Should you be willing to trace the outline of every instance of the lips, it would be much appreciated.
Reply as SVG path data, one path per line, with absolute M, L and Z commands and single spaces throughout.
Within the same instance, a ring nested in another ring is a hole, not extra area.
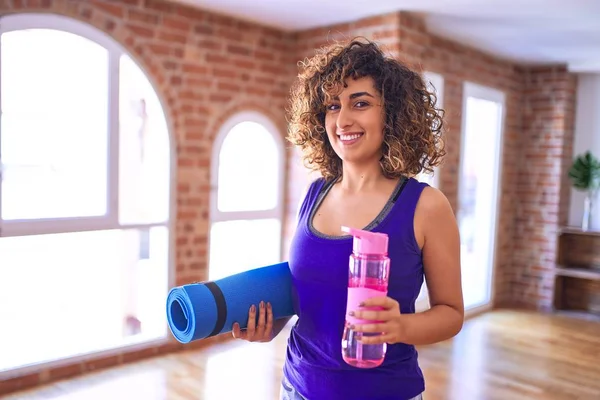
M 343 143 L 352 143 L 356 141 L 365 134 L 361 132 L 352 132 L 350 133 L 339 134 L 338 137 Z

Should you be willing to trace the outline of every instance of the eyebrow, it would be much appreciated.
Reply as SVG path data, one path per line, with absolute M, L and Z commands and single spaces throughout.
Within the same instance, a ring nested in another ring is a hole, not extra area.
M 364 92 L 359 92 L 353 93 L 349 96 L 351 100 L 359 97 L 366 96 L 373 98 L 374 98 L 374 96 L 367 92 L 363 91 Z M 335 100 L 339 100 L 339 96 L 335 96 L 334 98 Z

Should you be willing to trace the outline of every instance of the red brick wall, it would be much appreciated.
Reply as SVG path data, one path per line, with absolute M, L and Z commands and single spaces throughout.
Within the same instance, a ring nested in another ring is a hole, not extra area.
M 212 142 L 222 122 L 234 113 L 243 110 L 256 110 L 271 118 L 284 135 L 285 131 L 285 119 L 283 112 L 292 74 L 294 41 L 292 35 L 192 8 L 157 0 L 40 0 L 0 1 L 0 15 L 15 12 L 50 12 L 67 16 L 86 22 L 108 33 L 124 46 L 149 74 L 160 97 L 165 101 L 167 118 L 172 122 L 177 157 L 176 273 L 176 285 L 206 279 L 209 204 L 210 160 Z M 180 348 L 174 339 L 166 346 L 113 356 L 44 371 L 23 377 L 0 382 L 0 394 L 19 388 L 36 384 Z
M 127 48 L 149 73 L 156 86 L 158 94 L 165 100 L 167 117 L 171 120 L 174 129 L 173 136 L 177 149 L 177 252 L 176 259 L 178 284 L 203 278 L 206 268 L 209 171 L 212 142 L 222 122 L 238 111 L 252 109 L 267 115 L 285 134 L 285 118 L 282 112 L 290 83 L 290 66 L 294 43 L 292 36 L 270 29 L 188 7 L 157 0 L 96 0 L 88 2 L 71 0 L 29 1 L 14 1 L 13 8 L 8 8 L 7 2 L 0 3 L 0 13 L 19 11 L 49 11 L 82 20 L 110 34 Z
M 508 302 L 507 293 L 508 272 L 511 268 L 514 242 L 513 233 L 515 228 L 514 211 L 518 201 L 515 185 L 519 172 L 518 165 L 522 118 L 521 111 L 523 76 L 514 64 L 498 60 L 488 55 L 432 35 L 423 68 L 441 74 L 444 78 L 444 107 L 447 113 L 447 135 L 446 140 L 447 156 L 440 175 L 440 187 L 449 199 L 456 212 L 458 201 L 458 180 L 461 142 L 461 122 L 463 98 L 463 85 L 466 81 L 498 89 L 506 94 L 506 111 L 503 137 L 500 188 L 499 215 L 497 237 L 497 247 L 495 281 L 495 303 L 500 304 Z
M 514 208 L 517 203 L 517 195 L 514 183 L 518 175 L 518 152 L 521 133 L 521 101 L 523 93 L 524 74 L 513 64 L 505 62 L 466 47 L 432 35 L 427 32 L 423 22 L 418 18 L 410 14 L 402 12 L 370 18 L 356 22 L 315 29 L 297 34 L 297 48 L 299 60 L 311 54 L 314 48 L 336 38 L 349 38 L 363 35 L 371 39 L 380 38 L 391 54 L 395 55 L 421 72 L 426 71 L 440 73 L 444 79 L 444 107 L 446 111 L 447 137 L 446 147 L 448 153 L 444 164 L 440 171 L 440 187 L 448 197 L 452 205 L 456 209 L 458 189 L 457 179 L 460 153 L 462 98 L 462 85 L 466 80 L 505 91 L 507 99 L 506 130 L 504 134 L 503 154 L 502 197 L 500 204 L 500 220 L 498 236 L 498 247 L 496 285 L 496 297 L 499 302 L 506 302 L 507 286 L 507 271 L 511 269 L 512 258 L 514 222 Z M 290 176 L 296 177 L 298 173 L 297 162 L 291 162 L 290 167 Z M 297 187 L 290 186 L 289 199 L 298 200 Z M 289 216 L 296 208 L 288 208 Z M 290 207 L 295 207 L 295 202 L 289 202 Z M 288 225 L 288 232 L 292 233 L 292 227 Z M 299 181 L 300 177 L 290 181 Z M 293 220 L 288 218 L 290 225 Z
M 158 0 L 28 0 L 0 1 L 0 14 L 18 11 L 53 12 L 82 20 L 110 34 L 124 45 L 149 73 L 166 105 L 166 113 L 172 124 L 177 153 L 176 285 L 206 278 L 210 164 L 211 146 L 220 124 L 236 111 L 250 109 L 259 111 L 270 117 L 285 135 L 285 105 L 290 83 L 296 73 L 296 61 L 311 54 L 315 47 L 329 40 L 363 35 L 384 43 L 388 50 L 418 69 L 440 73 L 445 79 L 444 102 L 448 117 L 447 158 L 441 172 L 441 188 L 456 207 L 457 197 L 463 81 L 470 81 L 503 90 L 507 96 L 507 110 L 503 149 L 503 167 L 496 283 L 496 302 L 507 305 L 514 299 L 525 305 L 545 305 L 550 292 L 548 287 L 554 242 L 553 230 L 566 219 L 568 195 L 558 192 L 561 183 L 550 183 L 550 178 L 564 171 L 566 159 L 570 158 L 575 85 L 572 77 L 561 69 L 523 71 L 515 65 L 429 34 L 419 19 L 407 13 L 396 13 L 364 19 L 356 22 L 291 34 L 285 34 L 253 24 Z M 163 347 L 128 353 L 42 372 L 0 383 L 0 394 L 14 389 L 181 348 L 176 342 Z M 288 148 L 286 202 L 286 249 L 294 226 L 294 218 L 301 191 L 309 179 L 293 149 Z M 534 207 L 542 203 L 542 212 Z
M 456 210 L 458 197 L 458 170 L 460 158 L 463 84 L 468 81 L 503 91 L 506 96 L 506 111 L 502 152 L 502 173 L 500 185 L 499 221 L 498 225 L 494 305 L 517 305 L 545 309 L 550 306 L 553 289 L 556 237 L 557 226 L 566 224 L 569 198 L 568 183 L 564 177 L 570 161 L 572 149 L 576 81 L 573 75 L 559 67 L 546 70 L 527 69 L 428 33 L 420 19 L 408 13 L 401 12 L 370 18 L 355 22 L 310 30 L 297 35 L 298 58 L 306 57 L 316 47 L 336 38 L 348 38 L 362 35 L 382 42 L 394 54 L 418 70 L 439 73 L 444 77 L 444 104 L 447 132 L 446 142 L 447 156 L 440 172 L 440 187 Z M 544 210 L 555 216 L 548 222 L 544 212 L 537 211 L 538 198 L 545 195 L 548 185 L 553 188 Z M 533 241 L 528 238 L 533 224 L 538 235 Z M 290 177 L 297 173 L 297 162 L 291 162 Z M 294 191 L 289 198 L 299 198 Z M 524 189 L 524 182 L 531 186 Z
M 566 173 L 571 163 L 574 132 L 574 119 L 577 82 L 575 77 L 563 68 L 533 68 L 523 72 L 525 80 L 522 106 L 523 114 L 521 149 L 516 187 L 519 202 L 516 208 L 516 222 L 514 234 L 514 247 L 513 264 L 510 272 L 509 298 L 515 304 L 544 310 L 552 308 L 554 289 L 554 272 L 557 255 L 557 232 L 560 226 L 565 226 L 568 218 L 569 200 L 569 184 Z

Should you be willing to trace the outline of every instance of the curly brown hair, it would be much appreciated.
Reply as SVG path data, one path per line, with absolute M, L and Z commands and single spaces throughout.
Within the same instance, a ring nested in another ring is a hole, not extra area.
M 297 80 L 292 87 L 288 111 L 289 129 L 287 139 L 302 150 L 305 165 L 312 170 L 318 170 L 325 179 L 342 176 L 342 162 L 329 142 L 325 128 L 325 106 L 331 97 L 337 94 L 348 78 L 357 79 L 370 76 L 383 100 L 385 116 L 384 139 L 380 163 L 384 176 L 391 178 L 416 175 L 423 171 L 430 172 L 440 163 L 445 153 L 442 135 L 444 110 L 436 108 L 436 95 L 428 90 L 423 78 L 398 60 L 385 56 L 383 51 L 373 42 L 356 38 L 345 44 L 335 44 L 318 49 L 315 56 L 299 63 L 300 69 Z

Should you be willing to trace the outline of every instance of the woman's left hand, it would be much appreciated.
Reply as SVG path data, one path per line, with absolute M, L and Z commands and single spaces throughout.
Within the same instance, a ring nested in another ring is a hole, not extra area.
M 365 322 L 353 325 L 353 329 L 357 332 L 374 333 L 382 333 L 381 335 L 373 336 L 362 336 L 361 342 L 365 344 L 381 344 L 385 343 L 392 344 L 401 342 L 405 328 L 405 319 L 400 310 L 399 303 L 395 300 L 389 297 L 376 297 L 365 300 L 360 306 L 363 307 L 379 307 L 383 309 L 379 310 L 366 310 L 362 309 L 350 311 L 350 315 L 360 319 L 373 321 L 373 323 Z

